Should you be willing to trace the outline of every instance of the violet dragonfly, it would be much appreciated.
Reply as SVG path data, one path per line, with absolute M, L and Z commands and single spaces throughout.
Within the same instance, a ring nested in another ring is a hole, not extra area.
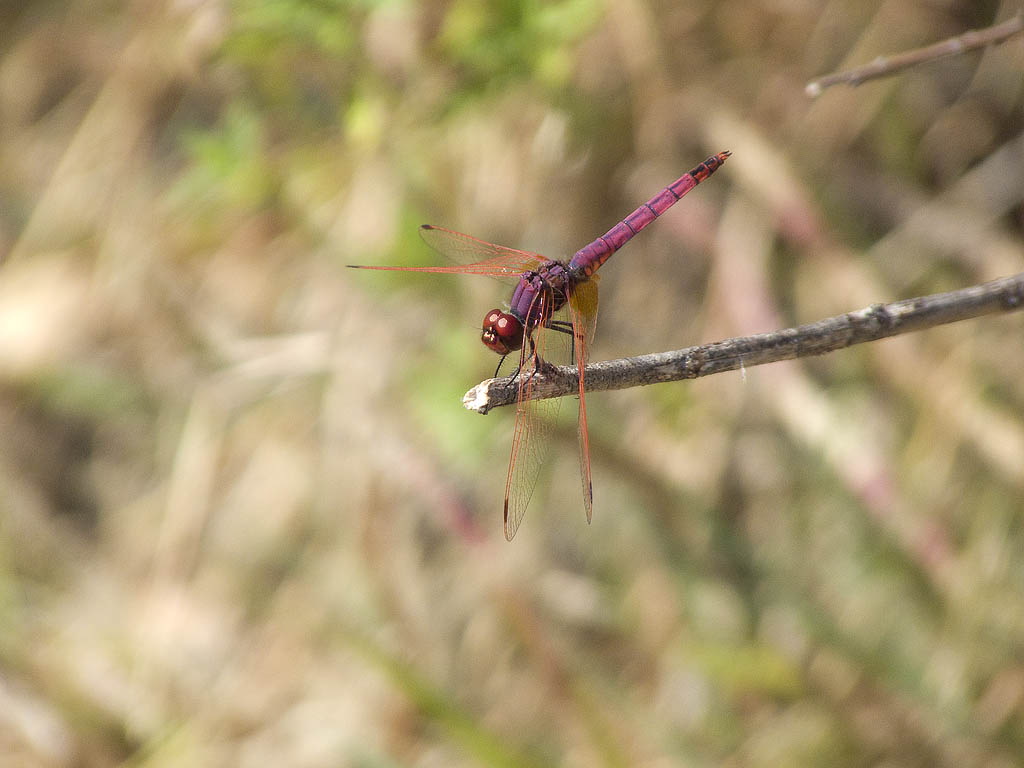
M 566 262 L 490 243 L 443 227 L 424 225 L 419 229 L 424 240 L 431 248 L 458 263 L 450 266 L 413 267 L 349 265 L 363 269 L 483 275 L 505 279 L 516 284 L 507 312 L 497 307 L 484 316 L 481 339 L 486 347 L 505 357 L 518 351 L 519 377 L 516 417 L 504 497 L 504 534 L 511 541 L 523 517 L 547 453 L 559 399 L 536 400 L 532 398 L 534 375 L 548 365 L 546 353 L 552 346 L 552 331 L 568 335 L 573 358 L 579 370 L 578 443 L 584 502 L 588 524 L 592 517 L 593 497 L 583 375 L 596 325 L 598 302 L 598 269 L 621 247 L 721 166 L 731 153 L 725 150 L 705 160 L 647 201 L 604 234 L 578 251 Z M 554 314 L 568 305 L 569 321 L 554 319 Z

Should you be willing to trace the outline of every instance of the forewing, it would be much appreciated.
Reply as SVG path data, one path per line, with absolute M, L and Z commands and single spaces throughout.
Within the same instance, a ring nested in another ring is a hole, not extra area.
M 504 531 L 508 541 L 513 538 L 521 522 L 549 452 L 560 402 L 559 397 L 540 400 L 530 399 L 535 383 L 534 374 L 538 369 L 538 360 L 552 360 L 558 357 L 562 334 L 546 329 L 543 322 L 533 333 L 534 351 L 529 350 L 529 340 L 524 346 L 520 361 L 521 371 L 514 432 L 510 456 L 504 507 Z M 537 297 L 542 304 L 542 319 L 550 319 L 549 298 Z
M 441 268 L 437 271 L 448 271 L 495 276 L 518 277 L 521 273 L 535 269 L 549 260 L 538 254 L 509 248 L 484 241 L 459 232 L 431 225 L 424 225 L 420 227 L 421 237 L 431 248 L 460 265 L 455 267 Z
M 531 271 L 548 261 L 542 255 L 499 246 L 455 231 L 424 224 L 420 229 L 422 239 L 433 249 L 456 263 L 451 265 L 427 266 L 423 267 L 348 265 L 352 268 L 373 270 L 440 273 L 474 274 L 498 278 L 507 281 L 516 281 L 523 272 Z
M 572 324 L 575 354 L 575 361 L 579 371 L 579 389 L 578 393 L 579 407 L 578 426 L 579 456 L 584 503 L 588 524 L 592 518 L 592 506 L 593 498 L 589 442 L 584 389 L 584 369 L 589 358 L 590 348 L 596 329 L 598 302 L 598 276 L 594 275 L 589 281 L 576 285 L 569 297 L 569 311 Z

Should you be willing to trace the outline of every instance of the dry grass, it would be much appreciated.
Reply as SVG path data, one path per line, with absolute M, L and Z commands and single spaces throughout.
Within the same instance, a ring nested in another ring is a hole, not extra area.
M 425 220 L 557 257 L 572 252 L 710 152 L 731 148 L 731 162 L 605 266 L 596 359 L 667 349 L 814 320 L 868 304 L 968 285 L 1024 270 L 1024 44 L 1020 40 L 808 102 L 802 88 L 811 76 L 991 23 L 996 4 L 699 2 L 374 2 L 80 3 L 10 4 L 0 11 L 0 618 L 0 760 L 5 766 L 216 765 L 360 766 L 437 765 L 1014 766 L 1024 752 L 1024 362 L 1021 315 L 976 320 L 814 360 L 589 398 L 595 490 L 594 525 L 585 525 L 568 418 L 516 541 L 503 541 L 500 514 L 512 414 L 469 415 L 459 398 L 495 365 L 473 328 L 505 290 L 485 279 L 351 273 L 343 263 L 428 263 L 414 228 Z

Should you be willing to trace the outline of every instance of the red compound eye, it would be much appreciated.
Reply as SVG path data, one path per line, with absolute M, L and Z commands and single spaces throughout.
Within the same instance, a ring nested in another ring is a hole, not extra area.
M 483 321 L 482 340 L 487 347 L 499 354 L 504 355 L 521 348 L 523 341 L 523 326 L 519 319 L 511 314 L 503 312 L 498 309 L 493 309 L 487 313 Z

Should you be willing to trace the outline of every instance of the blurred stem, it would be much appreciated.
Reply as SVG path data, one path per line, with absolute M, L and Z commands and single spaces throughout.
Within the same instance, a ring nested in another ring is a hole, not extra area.
M 450 696 L 439 690 L 427 680 L 418 674 L 415 668 L 387 652 L 370 638 L 351 628 L 345 627 L 342 633 L 347 645 L 388 675 L 393 682 L 416 706 L 425 718 L 443 727 L 455 741 L 484 765 L 506 768 L 535 768 L 545 763 L 533 754 L 528 757 L 511 749 L 498 736 L 484 728 L 454 702 Z
M 515 594 L 508 592 L 501 595 L 504 612 L 525 647 L 546 679 L 553 696 L 564 704 L 566 710 L 574 713 L 590 739 L 596 753 L 607 768 L 626 768 L 630 762 L 620 742 L 613 723 L 602 710 L 595 695 L 588 690 L 580 676 L 567 669 L 562 654 L 557 650 L 526 602 Z
M 600 391 L 695 378 L 778 361 L 819 355 L 863 343 L 984 315 L 1024 309 L 1024 272 L 1017 275 L 962 289 L 885 304 L 875 304 L 863 309 L 797 327 L 677 350 L 597 363 L 584 369 L 584 391 Z M 495 407 L 512 404 L 518 400 L 521 379 L 532 374 L 528 371 L 514 377 L 485 380 L 469 391 L 462 400 L 465 408 L 485 414 Z M 575 366 L 563 367 L 550 366 L 532 373 L 533 380 L 529 389 L 532 400 L 578 393 L 578 370 Z

